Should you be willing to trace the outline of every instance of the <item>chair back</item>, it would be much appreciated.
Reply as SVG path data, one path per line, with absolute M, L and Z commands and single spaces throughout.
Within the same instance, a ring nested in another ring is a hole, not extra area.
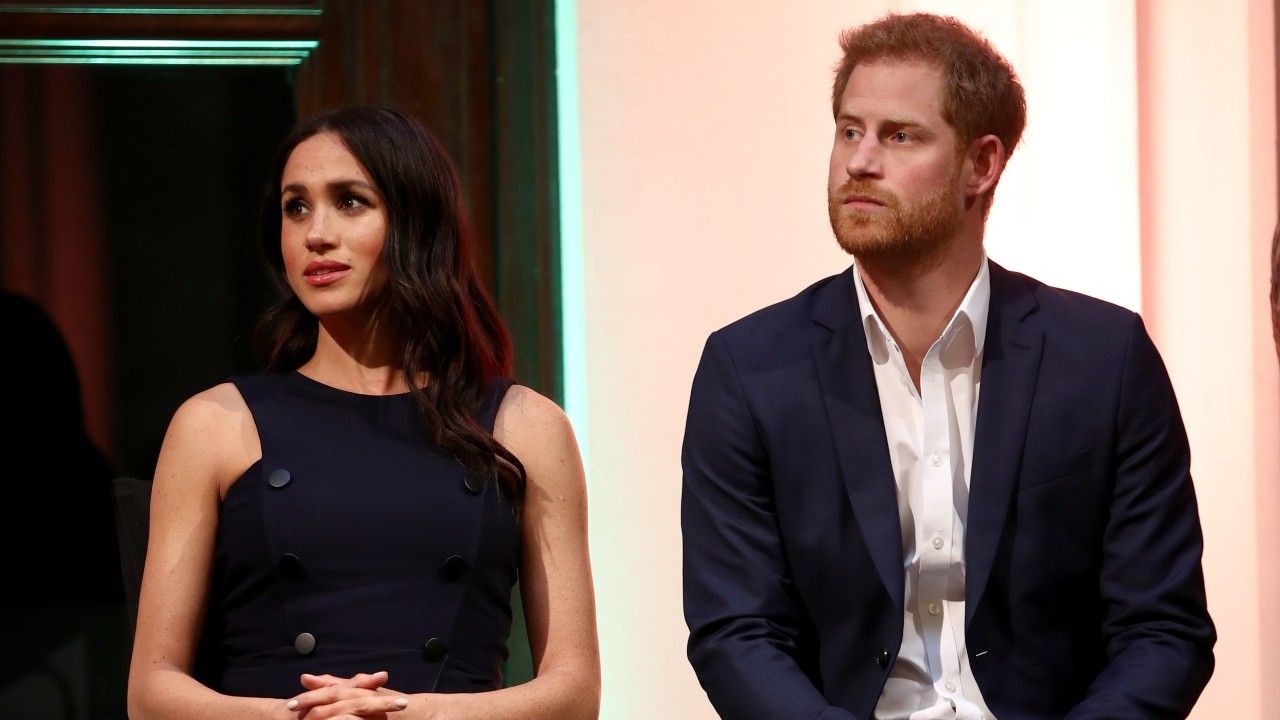
M 125 592 L 125 599 L 132 629 L 136 621 L 141 583 L 146 554 L 149 525 L 149 509 L 152 483 L 148 480 L 125 476 L 113 478 L 113 494 L 115 506 L 117 537 L 119 545 L 121 569 Z

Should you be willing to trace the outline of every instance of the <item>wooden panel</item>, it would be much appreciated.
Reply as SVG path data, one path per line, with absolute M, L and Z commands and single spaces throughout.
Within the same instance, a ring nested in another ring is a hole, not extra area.
M 554 11 L 551 0 L 531 2 L 496 2 L 494 20 L 495 113 L 494 154 L 494 220 L 497 239 L 494 262 L 500 308 L 515 337 L 518 352 L 517 375 L 544 394 L 557 399 L 564 397 L 561 361 L 561 333 L 555 80 Z
M 243 2 L 219 4 L 184 2 L 84 3 L 24 3 L 0 2 L 0 37 L 26 39 L 90 38 L 95 39 L 229 39 L 252 40 L 274 39 L 289 40 L 314 39 L 320 27 L 321 1 L 287 2 Z

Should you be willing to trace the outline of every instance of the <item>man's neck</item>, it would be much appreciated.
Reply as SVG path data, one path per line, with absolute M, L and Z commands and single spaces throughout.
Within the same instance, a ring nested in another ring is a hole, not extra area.
M 926 261 L 907 263 L 898 262 L 895 258 L 857 258 L 857 267 L 868 295 L 880 317 L 901 348 L 909 372 L 918 388 L 921 364 L 928 350 L 940 336 L 970 287 L 980 268 L 984 256 L 981 237 L 975 239 L 956 238 L 943 249 L 941 253 Z

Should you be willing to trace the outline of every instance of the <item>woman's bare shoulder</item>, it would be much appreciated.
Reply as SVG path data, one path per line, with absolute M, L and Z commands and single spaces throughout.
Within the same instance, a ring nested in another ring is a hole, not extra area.
M 505 443 L 507 439 L 517 442 L 528 440 L 546 440 L 550 436 L 566 434 L 572 435 L 572 428 L 566 415 L 557 403 L 526 386 L 515 384 L 507 391 L 499 407 L 494 428 L 494 437 Z
M 174 414 L 170 424 L 170 434 L 195 432 L 214 440 L 226 435 L 235 434 L 245 422 L 252 422 L 252 417 L 248 407 L 234 384 L 227 382 L 212 387 L 193 395 L 181 404 Z
M 495 438 L 514 453 L 525 465 L 531 481 L 537 482 L 535 476 L 545 475 L 538 469 L 546 470 L 567 464 L 577 466 L 580 462 L 577 443 L 570 421 L 560 406 L 550 399 L 523 385 L 513 385 L 503 398 L 496 417 L 494 431 Z
M 239 391 L 232 382 L 224 382 L 197 393 L 186 400 L 180 407 L 177 414 L 189 416 L 194 420 L 210 420 L 215 421 L 221 416 L 232 416 L 249 411 Z
M 261 455 L 260 444 L 251 412 L 235 385 L 227 381 L 191 396 L 175 412 L 169 426 L 161 452 L 162 459 L 178 459 L 182 465 L 203 466 L 210 477 L 216 478 L 222 495 L 232 481 Z

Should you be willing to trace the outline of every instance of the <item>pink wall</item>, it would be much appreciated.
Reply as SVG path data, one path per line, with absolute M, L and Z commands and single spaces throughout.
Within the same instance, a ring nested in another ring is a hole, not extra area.
M 621 3 L 610 0 L 579 0 L 578 29 L 582 161 L 584 290 L 592 552 L 600 609 L 605 718 L 713 718 L 713 713 L 684 658 L 685 633 L 680 599 L 679 450 L 690 381 L 706 335 L 715 328 L 847 265 L 831 236 L 825 210 L 825 172 L 831 132 L 828 77 L 836 33 L 845 15 L 838 3 L 797 2 L 770 14 L 735 0 Z
M 991 257 L 1015 268 L 1143 311 L 1173 376 L 1193 443 L 1193 462 L 1205 531 L 1210 603 L 1221 632 L 1217 672 L 1194 717 L 1259 718 L 1279 679 L 1277 626 L 1260 600 L 1280 591 L 1280 566 L 1273 529 L 1280 517 L 1280 385 L 1265 307 L 1266 246 L 1276 219 L 1274 50 L 1270 0 L 1225 0 L 1209 5 L 1138 0 L 906 2 L 745 3 L 727 0 L 692 3 L 577 0 L 587 402 L 593 554 L 600 603 L 605 718 L 714 717 L 683 656 L 685 631 L 680 610 L 679 449 L 689 384 L 707 333 L 849 265 L 826 225 L 823 189 L 830 139 L 829 86 L 838 30 L 894 10 L 932 9 L 954 14 L 986 32 L 1022 73 L 1031 105 L 1028 132 L 1002 184 L 988 230 Z
M 1206 539 L 1205 569 L 1211 608 L 1219 628 L 1218 669 L 1198 708 L 1197 717 L 1263 718 L 1262 708 L 1276 706 L 1280 655 L 1274 611 L 1263 600 L 1280 590 L 1280 557 L 1277 537 L 1280 430 L 1276 361 L 1267 302 L 1270 240 L 1276 220 L 1275 56 L 1271 0 L 1240 0 L 1209 5 L 1141 0 L 1138 6 L 1142 173 L 1143 308 L 1172 375 L 1192 442 L 1193 464 Z

